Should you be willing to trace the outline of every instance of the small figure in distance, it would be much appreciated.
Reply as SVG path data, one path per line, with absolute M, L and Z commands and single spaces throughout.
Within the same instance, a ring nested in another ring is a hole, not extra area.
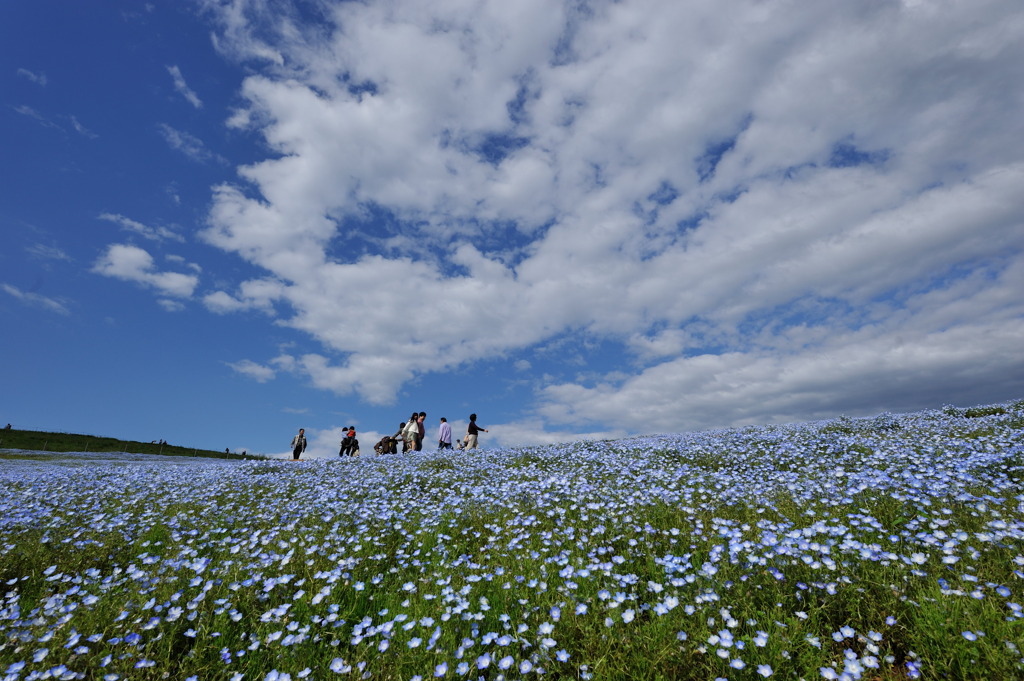
M 417 412 L 413 412 L 406 424 L 403 434 L 407 447 L 407 451 L 416 451 L 419 428 L 417 423 L 419 416 Z
M 396 443 L 396 451 L 397 449 L 397 442 L 402 442 L 402 454 L 408 452 L 409 448 L 409 441 L 405 438 L 404 433 L 406 428 L 407 422 L 401 422 L 398 430 L 393 437 Z
M 394 446 L 392 436 L 385 435 L 380 441 L 374 445 L 374 451 L 379 455 L 383 455 L 391 453 Z
M 416 450 L 421 451 L 423 447 L 423 442 L 425 438 L 425 424 L 426 412 L 421 411 L 418 416 L 417 421 L 417 431 Z
M 451 426 L 447 422 L 446 417 L 441 417 L 438 435 L 438 449 L 440 450 L 452 448 L 452 441 L 451 443 L 452 433 Z
M 486 429 L 482 428 L 476 423 L 477 416 L 475 413 L 470 415 L 469 419 L 470 419 L 467 430 L 465 449 L 474 449 L 478 448 L 478 434 L 480 431 L 485 432 L 490 432 Z
M 386 436 L 387 442 L 387 447 L 380 453 L 385 454 L 398 454 L 398 446 L 399 442 L 403 442 L 402 432 L 405 426 L 403 421 L 399 426 L 397 431 L 392 435 Z
M 300 428 L 297 435 L 293 437 L 291 445 L 293 456 L 293 460 L 299 460 L 301 454 L 305 451 L 307 443 L 303 428 Z
M 358 449 L 358 444 L 356 438 L 356 431 L 354 427 L 347 426 L 345 428 L 346 434 L 344 438 L 341 442 L 341 448 L 339 452 L 339 456 L 354 456 L 354 450 Z

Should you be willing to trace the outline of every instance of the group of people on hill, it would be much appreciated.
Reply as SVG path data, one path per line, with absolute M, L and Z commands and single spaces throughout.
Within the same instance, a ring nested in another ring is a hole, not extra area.
M 374 450 L 378 455 L 398 453 L 399 444 L 403 453 L 422 450 L 426 432 L 425 424 L 427 413 L 414 411 L 407 421 L 400 423 L 398 430 L 392 435 L 384 437 L 374 445 Z M 458 449 L 477 449 L 479 444 L 478 437 L 480 432 L 489 432 L 477 424 L 477 414 L 470 414 L 466 435 L 456 441 Z M 345 426 L 345 437 L 340 441 L 339 457 L 359 455 L 359 444 L 356 438 L 356 430 L 354 426 Z M 442 417 L 438 429 L 438 450 L 453 449 L 452 430 L 446 418 Z M 297 435 L 292 438 L 291 447 L 294 460 L 298 460 L 306 448 L 307 443 L 303 428 L 300 428 Z

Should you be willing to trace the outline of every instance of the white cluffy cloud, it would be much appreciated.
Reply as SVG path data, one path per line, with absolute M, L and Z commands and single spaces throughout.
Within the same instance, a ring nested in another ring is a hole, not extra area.
M 118 225 L 125 230 L 143 237 L 150 240 L 157 241 L 171 240 L 179 242 L 184 242 L 184 238 L 175 232 L 165 227 L 161 226 L 152 227 L 131 219 L 120 214 L 106 213 L 101 213 L 98 218 Z
M 174 84 L 175 90 L 193 106 L 198 109 L 204 105 L 198 96 L 188 85 L 178 65 L 167 66 L 168 72 L 171 76 Z
M 44 127 L 63 132 L 67 132 L 67 126 L 80 135 L 89 139 L 95 139 L 99 136 L 84 125 L 73 115 L 62 114 L 55 116 L 48 116 L 26 105 L 20 105 L 12 107 L 15 112 L 32 119 Z
M 210 150 L 203 141 L 190 133 L 175 128 L 167 124 L 162 123 L 157 126 L 163 138 L 171 148 L 182 153 L 187 157 L 199 163 L 206 163 L 211 161 L 222 164 L 228 163 L 222 156 Z
M 512 354 L 524 371 L 550 343 L 584 337 L 613 350 L 581 357 L 587 371 L 567 371 L 538 388 L 537 411 L 555 433 L 560 423 L 601 432 L 799 418 L 840 409 L 909 408 L 936 396 L 1007 396 L 1024 387 L 1024 358 L 1007 350 L 1007 339 L 1020 335 L 1024 306 L 1017 295 L 1024 244 L 1024 90 L 1014 88 L 1024 56 L 1024 11 L 1016 0 L 944 3 L 941 11 L 925 3 L 771 4 L 750 0 L 663 2 L 486 2 L 397 0 L 391 3 L 336 3 L 326 25 L 306 26 L 301 18 L 221 5 L 217 47 L 255 69 L 242 86 L 243 105 L 228 123 L 260 134 L 270 149 L 267 160 L 238 168 L 244 184 L 216 187 L 205 240 L 250 262 L 266 274 L 210 293 L 203 301 L 218 313 L 257 308 L 318 340 L 326 351 L 294 359 L 317 386 L 385 403 L 425 368 L 441 371 Z
M 186 299 L 191 297 L 200 280 L 197 275 L 168 271 L 159 271 L 156 267 L 152 256 L 145 250 L 129 244 L 113 244 L 97 259 L 92 270 L 99 274 L 137 283 L 155 289 L 159 294 L 176 299 Z M 173 300 L 164 305 L 170 309 L 180 309 L 180 303 Z
M 227 364 L 238 373 L 249 377 L 258 382 L 263 383 L 273 379 L 276 375 L 276 371 L 270 367 L 259 364 L 250 360 L 243 360 L 241 361 Z
M 27 246 L 25 250 L 34 258 L 43 260 L 70 261 L 74 260 L 68 254 L 59 248 L 48 244 L 35 243 Z
M 63 315 L 68 315 L 70 312 L 65 301 L 58 299 L 48 297 L 32 291 L 24 291 L 17 287 L 7 284 L 0 284 L 1 289 L 18 300 L 28 305 L 40 308 Z
M 48 81 L 46 74 L 43 71 L 38 73 L 24 68 L 19 68 L 17 71 L 17 75 L 41 86 L 46 86 Z

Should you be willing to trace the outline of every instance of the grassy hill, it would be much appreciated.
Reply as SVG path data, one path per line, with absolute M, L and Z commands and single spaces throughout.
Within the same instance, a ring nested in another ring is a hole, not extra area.
M 537 446 L 298 461 L 270 460 L 224 465 L 68 465 L 59 460 L 0 469 L 0 678 L 7 679 L 296 679 L 466 681 L 679 681 L 791 679 L 1004 681 L 1024 676 L 1024 403 L 850 418 Z
M 250 454 L 240 454 L 163 444 L 121 440 L 113 438 L 81 434 L 11 429 L 0 430 L 0 449 L 12 449 L 54 452 L 94 452 L 111 453 L 115 452 L 230 459 L 259 459 L 264 457 Z

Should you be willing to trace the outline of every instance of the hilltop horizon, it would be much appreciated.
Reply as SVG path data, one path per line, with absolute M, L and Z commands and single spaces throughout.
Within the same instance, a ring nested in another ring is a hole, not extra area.
M 1011 409 L 1024 402 L 1024 397 L 995 403 L 964 406 L 944 404 L 940 407 L 906 412 L 881 411 L 875 414 L 855 416 L 839 414 L 820 419 L 779 423 L 746 424 L 734 426 L 699 428 L 687 431 L 657 432 L 630 435 L 619 438 L 597 438 L 589 441 L 613 442 L 649 437 L 669 437 L 678 435 L 738 431 L 749 428 L 766 428 L 794 426 L 807 426 L 820 423 L 840 424 L 846 422 L 869 423 L 902 416 L 940 411 L 949 414 L 958 414 L 971 417 L 996 413 L 1000 410 Z M 52 435 L 67 440 L 81 437 L 149 447 L 153 445 L 166 445 L 168 449 L 183 450 L 196 449 L 214 457 L 222 454 L 221 450 L 197 448 L 156 440 L 147 443 L 135 440 L 123 440 L 115 437 L 60 431 L 23 430 L 19 432 L 40 435 Z M 228 450 L 232 456 L 247 456 L 275 459 L 291 459 L 291 450 L 264 452 L 244 450 Z M 327 447 L 309 450 L 303 456 L 303 460 L 327 460 L 339 458 L 336 444 Z M 360 457 L 377 456 L 372 447 L 378 441 L 371 430 L 368 438 L 365 434 L 360 436 Z M 551 446 L 588 440 L 586 439 L 544 443 L 524 443 L 502 446 L 485 446 L 486 449 L 522 448 Z M 428 438 L 424 444 L 424 453 L 437 450 L 437 442 Z M 6 431 L 0 431 L 0 450 L 10 448 L 4 446 L 3 436 Z M 317 433 L 309 435 L 322 440 Z M 69 452 L 78 451 L 65 449 L 60 451 Z M 45 450 L 25 450 L 30 451 L 49 451 Z M 403 456 L 399 454 L 385 456 Z

